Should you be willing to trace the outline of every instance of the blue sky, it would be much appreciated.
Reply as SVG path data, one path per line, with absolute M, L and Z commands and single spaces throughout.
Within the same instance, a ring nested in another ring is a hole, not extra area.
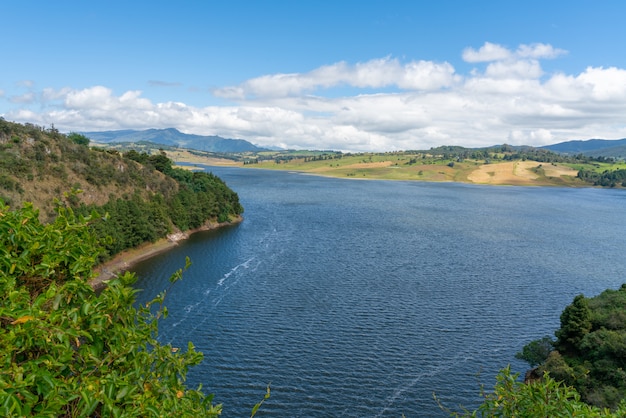
M 183 132 L 246 139 L 260 145 L 352 151 L 384 151 L 428 148 L 440 145 L 485 146 L 505 143 L 543 145 L 574 139 L 626 137 L 626 24 L 626 2 L 614 0 L 524 1 L 338 1 L 242 1 L 69 1 L 4 0 L 2 7 L 0 78 L 0 115 L 7 120 L 56 127 L 64 132 L 178 127 Z

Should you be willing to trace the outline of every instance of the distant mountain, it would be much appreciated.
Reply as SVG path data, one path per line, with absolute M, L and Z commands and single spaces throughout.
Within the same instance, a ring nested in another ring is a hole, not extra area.
M 141 142 L 141 141 L 204 151 L 223 153 L 236 152 L 257 152 L 267 150 L 242 139 L 229 139 L 216 136 L 206 136 L 183 133 L 173 128 L 166 129 L 130 130 L 124 130 L 93 132 L 80 132 L 93 141 L 102 143 L 121 142 Z
M 605 157 L 626 158 L 626 139 L 611 140 L 595 139 L 591 139 L 587 140 L 575 140 L 563 142 L 547 146 L 541 147 L 561 154 L 574 155 L 581 154 L 592 157 Z

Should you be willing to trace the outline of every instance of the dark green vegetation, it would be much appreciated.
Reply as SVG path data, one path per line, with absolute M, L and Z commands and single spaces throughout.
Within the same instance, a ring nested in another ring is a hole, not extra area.
M 88 147 L 89 139 L 80 134 L 61 135 L 54 127 L 46 129 L 32 125 L 21 125 L 0 120 L 0 197 L 12 208 L 20 207 L 23 202 L 31 202 L 40 209 L 43 221 L 52 221 L 55 216 L 53 202 L 56 197 L 65 196 L 65 204 L 77 214 L 86 215 L 95 210 L 103 217 L 107 215 L 107 222 L 93 223 L 91 227 L 105 245 L 101 258 L 107 258 L 125 249 L 135 247 L 144 242 L 152 242 L 176 230 L 184 231 L 200 227 L 208 221 L 225 222 L 243 212 L 236 193 L 227 187 L 221 179 L 209 173 L 188 171 L 172 167 L 172 162 L 160 151 L 152 155 L 131 151 L 123 155 L 115 150 L 106 150 Z
M 99 295 L 88 285 L 99 250 L 97 240 L 87 225 L 103 221 L 96 218 L 76 216 L 69 207 L 58 206 L 55 221 L 49 224 L 40 223 L 37 212 L 30 203 L 13 212 L 0 201 L 0 416 L 75 417 L 81 416 L 142 417 L 196 417 L 217 416 L 222 409 L 198 389 L 188 389 L 184 383 L 188 368 L 201 362 L 202 354 L 195 351 L 191 343 L 182 348 L 162 345 L 156 341 L 159 319 L 167 317 L 167 310 L 163 305 L 166 293 L 162 293 L 146 305 L 136 309 L 132 307 L 136 291 L 130 285 L 135 279 L 129 272 L 109 282 Z M 181 278 L 182 270 L 170 278 L 172 283 Z
M 581 168 L 578 173 L 579 178 L 596 186 L 609 187 L 615 187 L 617 186 L 626 187 L 626 169 L 621 169 L 611 170 L 609 169 L 599 172 L 592 169 Z
M 548 336 L 528 343 L 516 357 L 527 361 L 532 366 L 540 365 L 528 374 L 525 382 L 519 381 L 519 375 L 511 373 L 510 368 L 503 369 L 497 377 L 493 392 L 482 392 L 483 402 L 476 411 L 453 412 L 442 406 L 442 409 L 457 417 L 616 417 L 626 417 L 626 295 L 626 283 L 618 290 L 607 290 L 595 297 L 589 299 L 579 294 L 564 310 L 561 316 L 561 326 L 555 333 L 556 341 Z
M 621 403 L 623 409 L 626 395 L 626 284 L 618 290 L 607 290 L 594 298 L 587 298 L 582 295 L 576 296 L 571 304 L 565 308 L 561 316 L 561 326 L 555 333 L 555 342 L 548 337 L 532 342 L 525 347 L 518 357 L 527 361 L 533 366 L 539 364 L 538 373 L 548 373 L 554 379 L 575 388 L 580 394 L 583 401 L 592 405 L 614 409 Z
M 459 413 L 448 411 L 451 416 L 460 417 L 541 417 L 558 418 L 581 417 L 587 418 L 604 417 L 622 417 L 626 415 L 626 403 L 622 403 L 615 411 L 590 405 L 582 401 L 580 395 L 574 388 L 554 379 L 547 373 L 540 379 L 526 383 L 519 381 L 517 374 L 512 374 L 508 366 L 500 372 L 496 379 L 496 384 L 492 393 L 483 392 L 484 401 L 475 411 Z

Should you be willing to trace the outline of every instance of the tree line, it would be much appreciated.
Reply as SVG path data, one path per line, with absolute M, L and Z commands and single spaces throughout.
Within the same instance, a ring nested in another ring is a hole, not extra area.
M 163 153 L 152 155 L 130 151 L 123 156 L 162 173 L 175 181 L 179 185 L 175 192 L 166 194 L 154 193 L 147 200 L 138 192 L 110 200 L 103 205 L 90 205 L 80 204 L 73 207 L 77 214 L 86 215 L 95 211 L 107 217 L 107 221 L 94 223 L 90 228 L 105 242 L 106 258 L 127 249 L 135 247 L 145 242 L 153 242 L 171 232 L 173 227 L 183 231 L 201 227 L 208 221 L 227 222 L 234 216 L 244 213 L 237 194 L 232 190 L 218 177 L 210 173 L 173 168 L 173 162 Z
M 577 177 L 596 186 L 609 187 L 615 187 L 619 185 L 626 188 L 626 169 L 606 170 L 601 173 L 583 168 L 579 170 Z

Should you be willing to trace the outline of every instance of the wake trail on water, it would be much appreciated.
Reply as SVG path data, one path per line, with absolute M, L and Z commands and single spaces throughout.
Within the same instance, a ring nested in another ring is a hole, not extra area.
M 381 417 L 387 412 L 389 412 L 396 402 L 403 397 L 403 395 L 423 380 L 434 377 L 455 368 L 459 365 L 470 361 L 474 361 L 477 356 L 483 356 L 488 353 L 494 353 L 500 351 L 500 348 L 495 348 L 491 349 L 484 349 L 476 351 L 465 352 L 455 355 L 448 361 L 427 371 L 420 373 L 408 382 L 394 389 L 393 393 L 385 399 L 386 404 L 380 412 L 374 416 L 377 418 Z
M 168 328 L 173 331 L 180 325 L 188 321 L 190 317 L 194 319 L 202 317 L 194 326 L 186 329 L 185 334 L 193 333 L 210 319 L 208 314 L 211 310 L 215 309 L 247 273 L 254 273 L 263 263 L 272 263 L 284 253 L 284 247 L 275 252 L 276 237 L 281 233 L 275 228 L 265 236 L 261 237 L 258 243 L 257 249 L 262 250 L 263 254 L 253 256 L 233 267 L 219 278 L 215 284 L 207 286 L 204 290 L 199 290 L 197 293 L 203 296 L 200 300 L 183 308 L 185 314 Z M 169 343 L 177 339 L 175 334 L 169 339 Z M 212 294 L 212 298 L 208 297 Z
M 213 309 L 219 305 L 225 296 L 229 293 L 230 289 L 238 283 L 248 269 L 252 272 L 256 271 L 261 262 L 251 265 L 257 257 L 252 257 L 233 267 L 226 273 L 213 285 L 207 287 L 199 293 L 205 297 L 192 304 L 187 305 L 182 309 L 185 313 L 179 320 L 169 326 L 174 329 L 188 320 L 192 315 L 194 319 L 199 316 L 200 312 L 196 313 L 199 307 L 205 312 Z M 207 315 L 200 315 L 205 318 L 190 329 L 194 331 L 206 322 Z M 216 296 L 207 304 L 207 297 L 212 294 Z M 169 339 L 168 343 L 171 343 L 175 338 L 175 336 Z

